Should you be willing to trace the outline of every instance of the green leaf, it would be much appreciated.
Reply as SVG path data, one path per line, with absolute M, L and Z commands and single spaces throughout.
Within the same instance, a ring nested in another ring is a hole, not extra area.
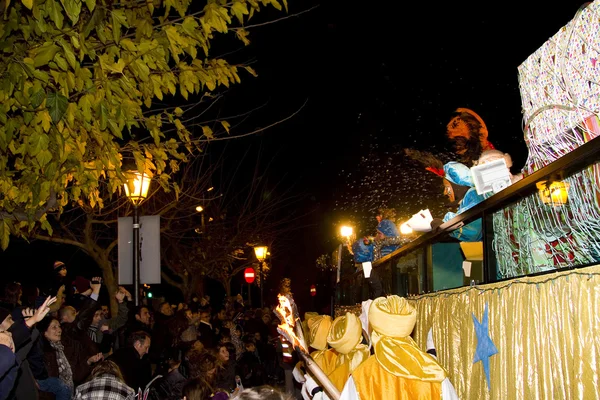
M 62 12 L 62 9 L 58 3 L 54 0 L 46 0 L 46 10 L 51 19 L 55 24 L 58 29 L 63 29 L 64 16 Z
M 27 7 L 30 11 L 32 8 L 33 4 L 33 0 L 22 0 L 23 6 L 24 4 L 26 8 Z
M 60 0 L 67 15 L 74 25 L 79 20 L 79 16 L 81 11 L 82 4 L 81 0 Z
M 109 116 L 108 111 L 107 109 L 104 101 L 103 100 L 100 104 L 100 129 L 102 130 L 106 130 L 107 128 L 107 123 Z
M 48 43 L 50 44 L 46 44 L 35 50 L 35 54 L 33 58 L 34 60 L 34 67 L 38 68 L 42 66 L 46 65 L 53 59 L 55 55 L 59 50 L 60 48 L 56 45 L 52 43 Z
M 62 119 L 67 109 L 68 105 L 68 99 L 60 93 L 56 92 L 50 92 L 47 96 L 46 105 L 51 116 L 52 120 L 55 124 Z
M 105 12 L 104 8 L 101 7 L 96 9 L 95 10 L 92 15 L 85 27 L 83 31 L 83 38 L 87 38 L 94 29 L 104 20 L 105 16 Z
M 36 92 L 30 97 L 31 105 L 33 108 L 37 108 L 42 104 L 46 97 L 46 94 L 43 88 L 42 88 Z
M 75 71 L 78 64 L 77 63 L 75 55 L 70 45 L 64 41 L 60 43 L 63 49 L 65 57 L 68 63 L 74 71 Z
M 113 21 L 117 21 L 123 26 L 128 29 L 130 27 L 127 21 L 127 18 L 123 9 L 116 9 L 111 11 L 112 19 Z
M 93 12 L 96 5 L 96 0 L 85 0 L 86 5 L 91 13 L 92 12 Z
M 36 158 L 40 166 L 40 167 L 44 168 L 52 159 L 52 153 L 48 150 L 41 150 L 36 156 Z

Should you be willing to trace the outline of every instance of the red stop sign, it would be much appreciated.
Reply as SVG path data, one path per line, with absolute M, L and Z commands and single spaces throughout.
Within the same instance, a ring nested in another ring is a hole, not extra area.
M 255 273 L 253 268 L 250 267 L 245 269 L 244 274 L 245 279 L 248 284 L 252 284 L 254 282 L 255 278 Z

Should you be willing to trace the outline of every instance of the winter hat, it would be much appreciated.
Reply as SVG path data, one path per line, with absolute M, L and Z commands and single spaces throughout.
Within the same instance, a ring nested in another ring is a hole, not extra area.
M 62 261 L 55 261 L 53 267 L 55 272 L 57 272 L 67 267 L 65 265 Z

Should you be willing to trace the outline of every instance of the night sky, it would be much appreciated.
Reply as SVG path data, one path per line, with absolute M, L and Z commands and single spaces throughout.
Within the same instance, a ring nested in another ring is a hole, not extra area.
M 269 125 L 301 109 L 295 117 L 260 134 L 227 143 L 232 150 L 259 149 L 271 165 L 272 179 L 281 180 L 304 199 L 293 211 L 309 214 L 298 224 L 299 229 L 285 239 L 282 254 L 273 254 L 272 286 L 283 276 L 290 276 L 298 296 L 306 302 L 309 285 L 324 277 L 315 270 L 315 260 L 321 254 L 333 251 L 338 243 L 335 236 L 341 220 L 362 223 L 360 235 L 374 234 L 376 224 L 374 209 L 381 205 L 394 206 L 401 215 L 409 216 L 440 196 L 428 175 L 405 163 L 401 149 L 409 147 L 436 152 L 446 152 L 450 147 L 445 141 L 445 126 L 454 110 L 459 107 L 471 108 L 483 118 L 489 130 L 489 140 L 499 149 L 512 154 L 516 172 L 522 167 L 527 155 L 522 132 L 522 117 L 517 68 L 525 59 L 572 19 L 583 1 L 433 2 L 409 2 L 389 1 L 369 2 L 289 0 L 290 14 L 311 11 L 251 30 L 251 45 L 231 56 L 234 61 L 252 59 L 259 78 L 245 77 L 241 85 L 228 92 L 223 105 L 223 113 L 245 110 L 264 105 L 232 133 L 239 134 Z M 255 23 L 281 17 L 282 13 L 267 11 L 257 15 Z M 11 263 L 15 258 L 14 249 L 10 254 Z M 10 256 L 0 254 L 1 262 Z

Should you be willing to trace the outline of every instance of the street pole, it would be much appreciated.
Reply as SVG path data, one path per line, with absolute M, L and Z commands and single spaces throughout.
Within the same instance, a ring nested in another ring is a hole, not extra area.
M 251 285 L 252 284 L 248 283 L 248 308 L 251 308 Z
M 338 248 L 337 267 L 336 276 L 336 280 L 334 285 L 334 289 L 331 298 L 331 317 L 335 319 L 335 298 L 338 297 L 338 302 L 341 297 L 341 294 L 337 292 L 340 290 L 340 285 L 339 285 L 341 274 L 342 258 L 343 244 L 340 244 Z
M 139 306 L 139 293 L 140 271 L 140 267 L 139 263 L 140 259 L 139 254 L 139 231 L 140 227 L 138 209 L 137 205 L 134 205 L 133 224 L 133 280 L 134 298 L 134 302 L 135 306 Z
M 264 284 L 263 279 L 263 262 L 261 262 L 260 265 L 259 273 L 260 275 L 260 302 L 261 310 L 264 306 L 263 299 L 263 288 Z

